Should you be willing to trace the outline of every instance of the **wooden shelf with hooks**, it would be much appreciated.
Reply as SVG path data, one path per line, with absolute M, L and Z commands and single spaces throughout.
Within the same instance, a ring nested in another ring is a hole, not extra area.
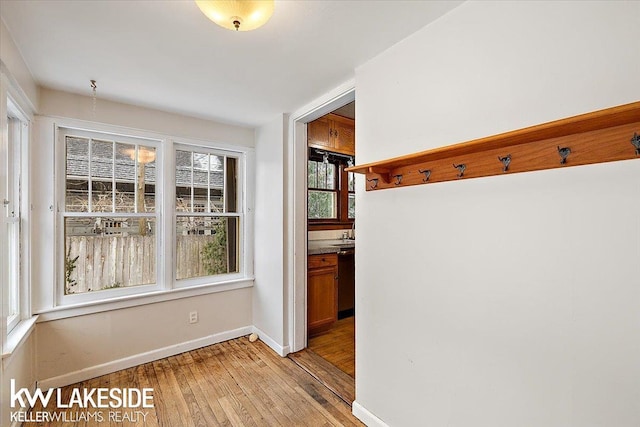
M 546 123 L 509 132 L 390 159 L 351 167 L 348 171 L 365 174 L 367 178 L 367 191 L 405 186 L 498 175 L 633 159 L 640 159 L 640 101 Z

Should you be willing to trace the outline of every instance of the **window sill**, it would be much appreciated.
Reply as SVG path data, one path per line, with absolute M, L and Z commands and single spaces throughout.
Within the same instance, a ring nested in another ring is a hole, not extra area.
M 48 309 L 44 309 L 38 310 L 39 318 L 39 322 L 49 321 L 120 309 L 168 301 L 202 295 L 252 287 L 254 282 L 254 277 L 232 280 L 183 288 L 174 288 L 174 289 L 120 297 L 107 300 L 89 302 L 80 304 L 60 306 Z
M 39 319 L 37 315 L 21 321 L 8 333 L 6 344 L 2 352 L 2 361 L 4 367 L 11 362 L 11 357 L 19 347 L 23 344 L 34 329 L 36 321 Z
M 308 220 L 308 230 L 313 231 L 323 230 L 340 229 L 351 229 L 353 226 L 354 219 L 348 221 L 324 220 Z

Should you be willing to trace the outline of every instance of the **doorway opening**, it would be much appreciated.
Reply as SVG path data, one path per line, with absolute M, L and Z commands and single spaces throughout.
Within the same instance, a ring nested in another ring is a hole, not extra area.
M 306 350 L 291 355 L 292 359 L 350 404 L 355 398 L 355 233 L 355 176 L 344 169 L 355 164 L 355 100 L 346 104 L 306 124 L 306 230 L 307 249 L 305 302 L 306 308 Z

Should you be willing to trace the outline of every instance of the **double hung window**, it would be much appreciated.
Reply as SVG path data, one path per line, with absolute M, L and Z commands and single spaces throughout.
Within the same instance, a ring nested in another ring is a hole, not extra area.
M 64 199 L 62 203 L 61 227 L 63 231 L 63 254 L 62 267 L 63 297 L 70 301 L 79 302 L 97 297 L 78 297 L 82 295 L 101 293 L 99 298 L 136 293 L 146 290 L 133 288 L 156 284 L 158 275 L 158 233 L 160 222 L 160 213 L 157 194 L 158 185 L 161 181 L 157 141 L 69 129 L 61 129 L 60 135 L 64 145 Z
M 175 153 L 175 234 L 176 262 L 175 269 L 178 286 L 194 283 L 201 283 L 204 276 L 207 281 L 216 281 L 241 272 L 241 233 L 243 217 L 242 199 L 240 195 L 240 158 L 238 153 L 188 146 L 178 146 Z
M 245 152 L 175 143 L 169 139 L 155 139 L 58 127 L 59 155 L 57 170 L 62 171 L 58 203 L 59 268 L 58 305 L 73 305 L 159 291 L 170 291 L 180 288 L 211 285 L 238 281 L 240 287 L 248 272 L 244 249 L 245 217 L 243 193 Z
M 347 180 L 348 184 L 347 183 L 348 203 L 348 219 L 352 220 L 355 219 L 355 172 L 346 172 L 347 176 Z
M 338 211 L 339 189 L 337 185 L 338 181 L 338 164 L 310 159 L 308 162 L 308 219 L 338 219 Z
M 6 187 L 3 192 L 4 196 L 2 200 L 6 224 L 6 240 L 3 250 L 7 255 L 5 259 L 7 270 L 8 283 L 7 314 L 7 330 L 11 331 L 21 320 L 21 292 L 23 279 L 21 273 L 23 251 L 22 240 L 22 218 L 21 211 L 23 202 L 22 197 L 22 168 L 24 161 L 22 154 L 28 140 L 28 125 L 21 117 L 16 106 L 8 100 L 7 133 L 7 141 L 5 162 L 2 166 L 6 171 Z
M 325 226 L 334 227 L 350 228 L 355 217 L 355 178 L 354 173 L 345 171 L 348 161 L 353 158 L 338 153 L 322 152 L 311 148 L 307 166 L 308 212 L 309 224 L 311 228 L 316 226 L 321 227 Z

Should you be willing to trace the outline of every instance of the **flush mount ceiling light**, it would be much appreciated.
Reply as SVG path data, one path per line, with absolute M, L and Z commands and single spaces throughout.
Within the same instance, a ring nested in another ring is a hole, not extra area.
M 150 150 L 143 147 L 139 147 L 137 151 L 137 156 L 136 155 L 136 148 L 124 149 L 124 153 L 128 155 L 132 160 L 136 161 L 136 156 L 138 162 L 142 164 L 147 164 L 154 161 L 156 157 L 155 150 Z
M 217 24 L 227 29 L 239 31 L 249 31 L 257 28 L 265 24 L 274 12 L 274 0 L 194 0 L 202 12 L 211 20 Z

